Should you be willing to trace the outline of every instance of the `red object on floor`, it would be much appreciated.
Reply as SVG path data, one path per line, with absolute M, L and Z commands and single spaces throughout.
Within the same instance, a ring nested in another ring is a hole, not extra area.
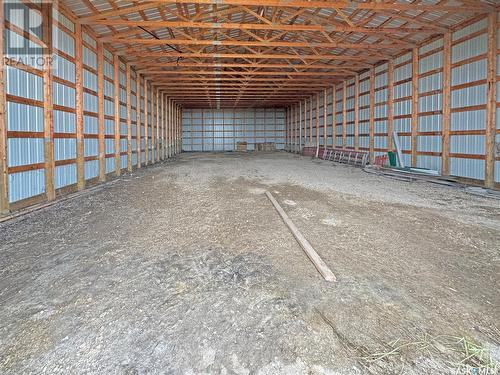
M 388 156 L 386 155 L 379 155 L 381 156 L 376 156 L 374 161 L 374 165 L 383 166 L 384 166 L 388 164 Z

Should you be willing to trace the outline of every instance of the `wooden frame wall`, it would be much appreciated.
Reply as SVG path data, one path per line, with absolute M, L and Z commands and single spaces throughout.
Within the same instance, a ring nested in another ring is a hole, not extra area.
M 499 187 L 500 173 L 495 178 L 495 167 L 500 166 L 500 156 L 494 150 L 500 136 L 500 128 L 496 122 L 498 108 L 500 108 L 496 86 L 500 79 L 497 64 L 497 60 L 500 53 L 498 37 L 498 12 L 493 12 L 488 16 L 477 17 L 442 35 L 429 40 L 411 50 L 410 55 L 406 51 L 401 57 L 375 66 L 367 71 L 367 76 L 362 79 L 363 73 L 358 74 L 336 86 L 333 102 L 333 129 L 332 136 L 335 147 L 360 149 L 368 151 L 372 163 L 377 154 L 393 150 L 392 131 L 396 129 L 400 137 L 410 139 L 409 147 L 403 150 L 403 154 L 408 156 L 411 166 L 420 166 L 419 157 L 440 157 L 439 167 L 444 175 L 450 174 L 450 159 L 484 160 L 484 179 L 470 178 L 454 175 L 463 179 L 490 187 Z M 453 130 L 452 125 L 452 114 L 468 111 L 486 111 L 486 121 L 484 130 Z M 456 69 L 481 60 L 487 60 L 486 79 L 452 85 L 452 69 Z M 452 51 L 454 47 L 487 34 L 487 53 L 452 62 Z M 461 107 L 453 106 L 452 99 L 453 93 L 459 90 L 476 87 L 482 85 L 486 86 L 486 103 Z M 450 145 L 450 138 L 466 136 L 481 136 L 485 138 L 484 154 L 454 152 Z M 488 26 L 454 39 L 453 34 L 472 24 L 478 23 L 486 18 Z M 441 136 L 440 150 L 425 150 L 419 141 Z M 440 130 L 425 130 L 421 124 L 433 116 L 441 116 Z M 424 79 L 431 79 L 437 75 L 442 75 L 442 85 L 435 89 L 420 87 Z M 427 59 L 437 54 L 442 54 L 442 65 L 435 68 L 426 68 L 422 64 Z M 432 100 L 437 94 L 442 98 L 442 107 L 428 105 L 429 109 L 421 111 L 421 101 Z M 359 88 L 367 79 L 370 83 L 369 88 L 369 105 L 359 105 L 359 98 L 367 93 Z M 409 78 L 395 79 L 395 69 L 405 69 L 409 66 L 411 71 Z M 410 103 L 411 110 L 406 114 L 395 113 L 396 104 Z M 409 84 L 411 88 L 409 95 L 394 97 L 395 90 Z M 398 130 L 395 125 L 395 121 L 409 121 L 410 126 L 407 131 Z M 312 117 L 307 99 L 304 115 L 312 123 Z M 369 136 L 369 147 L 360 146 L 360 137 Z M 387 91 L 384 101 L 375 101 L 376 93 Z M 359 112 L 368 109 L 370 114 L 368 120 L 360 118 Z M 387 75 L 385 83 L 381 85 L 374 85 L 378 77 Z M 386 108 L 386 116 L 376 116 L 376 110 L 382 107 Z M 369 123 L 369 133 L 365 134 L 359 130 L 365 123 Z M 385 123 L 385 130 L 381 131 L 375 129 L 378 123 Z M 353 121 L 348 121 L 349 113 L 355 112 Z M 378 140 L 384 139 L 385 146 L 381 147 Z M 292 111 L 299 106 L 299 102 L 291 106 Z M 354 109 L 348 102 L 354 98 Z M 347 129 L 354 124 L 354 133 Z M 311 137 L 310 129 L 306 130 L 306 136 Z M 349 95 L 349 89 L 353 90 L 353 94 Z M 354 142 L 347 140 L 353 136 Z
M 52 200 L 59 196 L 105 181 L 109 177 L 105 170 L 105 158 L 113 158 L 115 162 L 114 175 L 119 176 L 123 170 L 132 171 L 134 167 L 140 167 L 140 128 L 138 124 L 140 113 L 136 110 L 140 102 L 136 91 L 136 107 L 131 104 L 131 82 L 139 76 L 132 68 L 115 55 L 105 52 L 106 46 L 97 40 L 90 29 L 75 22 L 75 17 L 63 7 L 58 8 L 61 18 L 49 22 L 53 10 L 50 6 L 30 4 L 30 9 L 43 15 L 43 38 L 39 40 L 31 34 L 30 41 L 40 45 L 45 44 L 57 56 L 74 65 L 74 77 L 63 78 L 54 73 L 54 66 L 48 62 L 38 68 L 4 57 L 4 29 L 22 36 L 25 31 L 4 20 L 3 6 L 0 13 L 0 215 L 5 215 L 11 212 L 34 204 Z M 178 140 L 182 137 L 178 130 L 179 124 L 178 117 L 169 120 L 160 113 L 160 107 L 167 108 L 167 97 L 157 88 L 155 92 L 157 108 L 150 108 L 149 116 L 153 115 L 155 133 L 149 133 L 150 142 L 156 146 L 154 163 L 166 158 L 168 153 L 159 151 L 166 145 L 167 128 L 171 128 Z M 44 169 L 45 192 L 11 202 L 9 192 L 9 175 Z M 6 64 L 13 69 L 21 71 L 30 76 L 41 79 L 44 95 L 40 101 L 7 92 L 5 85 Z M 18 139 L 44 139 L 44 147 L 43 162 L 9 166 L 8 153 L 9 141 Z M 7 111 L 7 103 L 16 103 L 43 110 L 43 129 L 39 131 L 16 131 L 8 129 L 8 117 L 15 114 Z M 68 37 L 72 39 L 74 44 L 74 56 L 55 47 L 52 38 L 52 27 L 56 27 Z M 67 166 L 75 166 L 74 182 L 61 188 L 56 187 L 57 173 L 65 179 L 73 178 L 62 174 L 55 169 Z M 67 151 L 74 153 L 74 157 L 67 158 L 55 157 L 55 143 L 59 140 L 74 140 L 74 151 L 70 145 Z M 64 103 L 59 104 L 52 99 L 65 95 L 53 95 L 57 84 L 57 90 L 69 90 L 74 93 L 74 108 Z M 64 123 L 57 125 L 71 130 L 55 130 L 55 120 L 54 116 L 56 112 L 74 117 L 74 124 Z M 85 178 L 85 164 L 93 161 L 99 162 L 98 172 L 95 178 Z M 95 155 L 86 155 L 86 142 L 96 140 L 98 151 Z M 106 60 L 113 65 L 114 79 L 104 76 L 103 65 Z M 106 81 L 114 86 L 114 97 L 104 96 L 104 85 Z M 113 116 L 105 115 L 104 110 L 105 100 L 112 101 L 114 109 Z M 86 87 L 84 78 L 94 75 L 96 80 L 96 90 Z M 113 140 L 115 149 L 113 153 L 105 154 L 105 139 Z M 114 121 L 114 134 L 105 134 L 105 120 Z M 94 53 L 97 66 L 93 67 L 86 63 L 86 56 Z M 98 124 L 95 132 L 87 129 L 86 122 L 92 122 L 92 118 Z M 94 98 L 96 103 L 95 111 L 85 109 Z M 173 156 L 180 151 L 178 146 L 168 157 Z M 134 142 L 132 138 L 132 125 L 136 128 Z M 136 163 L 131 162 L 134 154 L 138 157 Z M 132 110 L 136 111 L 136 118 L 132 119 Z M 178 113 L 182 113 L 182 108 L 177 106 Z M 127 158 L 124 168 L 122 158 Z M 135 141 L 135 151 L 131 146 Z M 122 116 L 125 109 L 126 117 Z M 97 41 L 91 43 L 92 38 Z

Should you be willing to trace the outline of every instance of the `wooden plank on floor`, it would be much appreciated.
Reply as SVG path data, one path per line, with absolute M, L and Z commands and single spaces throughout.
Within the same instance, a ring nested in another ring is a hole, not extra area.
M 317 253 L 307 240 L 298 229 L 282 208 L 276 200 L 269 191 L 266 191 L 266 195 L 280 215 L 283 220 L 293 234 L 297 241 L 318 271 L 324 278 L 326 280 L 332 282 L 336 282 L 336 277 L 330 269 Z

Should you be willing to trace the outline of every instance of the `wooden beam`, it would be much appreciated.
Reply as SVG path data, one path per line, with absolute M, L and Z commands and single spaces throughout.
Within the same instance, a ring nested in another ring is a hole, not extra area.
M 396 3 L 392 2 L 388 3 L 372 2 L 360 3 L 342 0 L 336 1 L 327 1 L 287 0 L 223 0 L 223 5 L 254 6 L 288 7 L 295 8 L 342 9 L 353 7 L 358 10 L 385 10 L 416 11 L 420 12 L 435 11 L 454 13 L 482 13 L 491 10 L 478 3 L 477 5 L 461 4 L 460 6 L 452 5 L 436 5 L 422 4 Z M 170 4 L 174 3 L 183 4 L 221 4 L 221 0 L 166 0 L 156 1 L 157 0 L 139 4 L 101 12 L 94 15 L 80 18 L 78 22 L 87 23 L 92 20 L 103 19 L 110 17 L 135 13 L 141 10 L 156 8 L 163 4 Z
M 53 79 L 52 62 L 47 57 L 44 62 L 43 71 L 43 84 L 44 124 L 44 154 L 45 176 L 45 192 L 48 201 L 55 200 L 55 187 L 54 183 L 55 175 L 54 147 L 53 130 Z M 52 7 L 46 3 L 41 3 L 42 23 L 42 39 L 45 45 L 44 56 L 51 56 L 53 47 L 52 40 Z
M 337 76 L 344 77 L 347 73 L 335 72 L 322 72 L 316 71 L 304 72 L 268 71 L 217 71 L 219 70 L 208 71 L 186 70 L 188 71 L 174 70 L 145 70 L 140 71 L 149 76 L 157 75 L 166 76 L 172 75 L 176 76 L 181 75 L 211 75 L 250 76 Z
M 332 282 L 336 281 L 336 278 L 333 273 L 323 260 L 319 256 L 314 249 L 307 240 L 300 232 L 282 208 L 269 191 L 266 191 L 266 195 L 273 205 L 295 238 L 304 251 L 318 271 L 324 278 L 326 280 Z
M 443 119 L 442 126 L 442 157 L 441 174 L 447 176 L 450 172 L 449 166 L 450 142 L 451 107 L 451 61 L 452 39 L 451 33 L 447 33 L 444 35 L 443 63 L 443 81 L 442 104 Z
M 298 54 L 276 53 L 214 53 L 192 52 L 151 52 L 143 50 L 125 50 L 123 51 L 119 50 L 115 52 L 119 55 L 131 57 L 137 56 L 150 61 L 151 58 L 207 58 L 221 59 L 225 58 L 230 59 L 263 59 L 267 60 L 271 59 L 290 60 L 331 60 L 364 62 L 369 59 L 377 62 L 381 57 L 354 56 L 345 54 Z M 135 63 L 132 59 L 131 63 L 135 66 Z M 365 63 L 367 67 L 369 65 Z
M 130 173 L 133 169 L 132 158 L 132 120 L 131 115 L 132 117 L 131 98 L 131 69 L 130 64 L 126 64 L 126 112 L 127 120 L 126 118 L 127 128 L 127 169 Z
M 359 67 L 355 64 L 350 65 L 349 68 L 341 65 L 337 65 L 320 63 L 303 64 L 263 63 L 221 63 L 216 61 L 210 62 L 199 62 L 195 63 L 178 61 L 180 62 L 167 62 L 163 63 L 159 62 L 141 63 L 141 69 L 137 71 L 141 73 L 148 71 L 147 69 L 155 68 L 172 67 L 176 68 L 181 67 L 193 67 L 198 68 L 202 67 L 217 68 L 242 68 L 249 69 L 256 68 L 260 69 L 264 68 L 289 69 L 302 69 L 306 70 L 317 69 L 328 69 L 346 72 L 353 72 L 353 68 Z M 359 66 L 364 68 L 364 64 Z
M 8 182 L 8 172 L 7 149 L 7 124 L 6 101 L 5 73 L 6 71 L 4 51 L 5 40 L 4 38 L 5 32 L 4 11 L 4 7 L 0 5 L 0 216 L 8 213 L 10 209 L 9 203 Z
M 114 69 L 114 131 L 115 165 L 115 172 L 116 176 L 121 176 L 121 164 L 120 125 L 120 81 L 119 68 L 120 62 L 118 56 L 115 55 L 113 59 Z
M 78 190 L 82 190 L 85 188 L 84 163 L 85 165 L 84 156 L 84 123 L 83 90 L 83 49 L 81 25 L 77 23 L 75 26 L 75 83 L 76 103 L 75 107 L 76 117 L 76 154 L 77 176 L 77 186 Z
M 411 128 L 411 163 L 412 167 L 417 167 L 417 144 L 418 122 L 418 111 L 419 89 L 419 55 L 418 48 L 414 48 L 412 51 L 412 105 Z
M 101 38 L 102 42 L 109 43 L 143 45 L 153 46 L 160 45 L 178 45 L 217 46 L 235 46 L 275 48 L 276 47 L 299 48 L 333 48 L 352 49 L 366 51 L 385 51 L 391 49 L 396 49 L 407 48 L 407 44 L 402 42 L 380 43 L 354 43 L 332 42 L 300 42 L 278 41 L 270 41 L 266 40 L 262 41 L 226 40 L 173 39 L 154 39 L 132 38 L 120 38 L 112 36 L 110 37 Z
M 329 33 L 349 33 L 356 32 L 368 34 L 373 34 L 416 33 L 435 33 L 437 29 L 430 27 L 427 28 L 423 27 L 416 28 L 412 27 L 387 27 L 381 28 L 356 26 L 309 24 L 288 24 L 274 23 L 270 24 L 264 23 L 242 23 L 224 22 L 218 23 L 186 21 L 146 21 L 142 20 L 106 19 L 92 19 L 88 20 L 82 19 L 79 23 L 93 25 L 143 27 L 155 29 L 168 28 L 184 28 L 207 29 L 220 30 L 224 29 L 247 30 L 269 30 L 294 32 L 301 31 L 315 31 Z M 139 29 L 137 33 L 142 32 Z
M 485 185 L 489 188 L 493 188 L 495 184 L 495 151 L 497 98 L 496 86 L 497 84 L 497 51 L 498 27 L 497 23 L 498 13 L 490 13 L 488 17 L 488 43 L 487 60 L 488 64 L 487 79 L 487 104 L 486 139 L 486 151 L 485 174 Z
M 370 164 L 373 164 L 375 157 L 374 153 L 375 121 L 375 69 L 374 67 L 370 69 L 370 83 L 369 114 L 369 156 Z

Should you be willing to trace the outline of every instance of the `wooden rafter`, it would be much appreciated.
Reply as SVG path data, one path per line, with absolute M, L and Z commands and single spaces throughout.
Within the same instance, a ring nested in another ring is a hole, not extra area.
M 270 103 L 281 103 L 284 95 L 301 96 L 293 101 L 311 97 L 313 93 L 355 76 L 381 62 L 417 47 L 422 42 L 437 34 L 449 33 L 453 26 L 463 20 L 497 10 L 486 1 L 459 0 L 460 6 L 441 0 L 430 2 L 373 1 L 317 0 L 165 0 L 121 2 L 114 0 L 106 0 L 110 7 L 104 10 L 92 0 L 83 0 L 88 10 L 77 14 L 76 22 L 96 30 L 96 35 L 102 43 L 151 84 L 160 96 L 166 94 L 174 112 L 178 103 L 191 104 L 204 99 L 208 107 L 227 105 L 233 107 L 266 101 Z

